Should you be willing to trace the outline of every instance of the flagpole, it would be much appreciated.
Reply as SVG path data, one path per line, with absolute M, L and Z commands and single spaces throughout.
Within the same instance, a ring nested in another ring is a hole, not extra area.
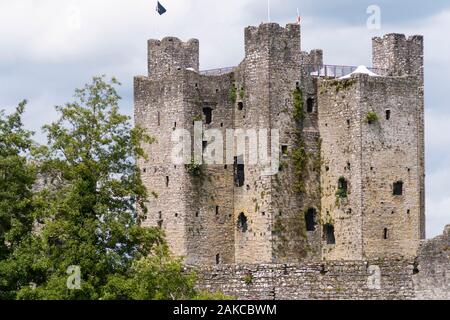
M 270 13 L 270 0 L 268 0 L 268 22 L 270 23 L 271 22 Z

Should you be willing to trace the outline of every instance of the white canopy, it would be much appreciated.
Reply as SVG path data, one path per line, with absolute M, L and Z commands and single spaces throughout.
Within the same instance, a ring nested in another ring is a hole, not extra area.
M 371 71 L 365 66 L 363 65 L 361 65 L 357 67 L 356 70 L 349 74 L 338 79 L 346 79 L 350 78 L 353 74 L 367 74 L 370 76 L 378 76 L 378 75 Z

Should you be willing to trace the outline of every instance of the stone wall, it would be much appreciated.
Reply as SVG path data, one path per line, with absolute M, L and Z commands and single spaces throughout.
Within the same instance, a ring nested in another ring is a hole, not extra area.
M 365 262 L 361 261 L 355 262 L 345 261 L 347 262 L 334 262 L 295 264 L 218 266 L 209 268 L 203 267 L 199 273 L 198 288 L 212 292 L 219 291 L 241 300 L 317 300 L 340 299 L 414 299 L 414 291 L 412 278 L 413 268 L 413 261 L 377 261 Z M 376 272 L 381 272 L 381 283 L 377 284 Z
M 391 259 L 380 259 L 368 261 L 331 261 L 320 263 L 286 264 L 244 265 L 227 265 L 196 268 L 198 276 L 198 288 L 212 292 L 220 291 L 240 300 L 362 300 L 370 299 L 383 300 L 442 299 L 450 299 L 450 226 L 447 226 L 443 235 L 431 240 L 424 240 L 421 245 L 418 256 L 416 260 Z
M 387 70 L 386 74 L 390 76 L 410 76 L 417 77 L 418 82 L 412 84 L 418 89 L 416 94 L 418 101 L 415 112 L 416 114 L 417 136 L 418 140 L 417 151 L 417 155 L 418 165 L 417 170 L 420 188 L 419 192 L 420 202 L 420 238 L 425 239 L 425 160 L 424 117 L 424 40 L 423 36 L 416 35 L 408 37 L 402 34 L 392 34 L 373 38 L 372 42 L 373 58 L 373 67 Z
M 414 272 L 414 283 L 417 299 L 445 299 L 450 300 L 450 224 L 445 229 L 444 234 L 433 239 L 421 242 L 418 257 L 416 260 Z
M 423 236 L 423 200 L 421 195 L 423 190 L 423 173 L 422 169 L 423 143 L 421 134 L 423 130 L 422 115 L 423 98 L 421 94 L 421 82 L 418 76 L 384 77 L 372 77 L 360 74 L 344 80 L 320 80 L 319 89 L 319 129 L 323 140 L 322 149 L 324 164 L 322 171 L 322 204 L 324 223 L 334 225 L 336 245 L 324 245 L 323 253 L 325 258 L 350 260 L 401 257 L 414 258 L 420 240 Z M 345 196 L 338 196 L 340 179 L 346 180 L 347 191 Z M 394 183 L 401 183 L 401 194 L 394 194 Z
M 321 201 L 322 215 L 322 225 L 334 229 L 335 244 L 331 242 L 328 235 L 322 249 L 322 256 L 328 260 L 363 260 L 362 229 L 362 210 L 361 195 L 362 173 L 361 162 L 362 146 L 359 142 L 361 138 L 361 127 L 362 123 L 359 99 L 359 87 L 355 78 L 346 80 L 320 80 L 318 100 L 319 108 L 319 129 L 322 140 L 322 153 L 323 163 L 321 175 L 322 197 Z M 342 188 L 342 195 L 337 195 L 340 180 L 345 181 L 346 188 Z
M 361 137 L 362 152 L 361 160 L 362 178 L 363 242 L 364 248 L 363 252 L 365 259 L 402 257 L 413 258 L 417 253 L 418 246 L 424 232 L 422 228 L 422 206 L 421 191 L 423 187 L 421 160 L 422 155 L 420 133 L 424 126 L 421 121 L 423 100 L 420 94 L 420 80 L 414 76 L 380 78 L 367 76 L 361 78 L 360 87 L 360 110 L 362 118 Z M 394 185 L 397 181 L 402 183 L 402 195 L 394 195 Z M 370 124 L 367 120 L 367 115 L 371 112 L 377 114 L 378 120 Z

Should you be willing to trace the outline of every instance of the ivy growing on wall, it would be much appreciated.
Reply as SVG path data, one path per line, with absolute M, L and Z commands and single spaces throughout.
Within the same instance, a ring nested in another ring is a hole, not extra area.
M 292 152 L 292 157 L 296 175 L 297 179 L 294 186 L 297 192 L 301 193 L 305 192 L 305 176 L 306 174 L 309 155 L 306 151 L 303 139 L 299 138 L 298 145 Z
M 338 93 L 342 90 L 345 90 L 354 85 L 357 81 L 356 79 L 346 79 L 342 80 L 335 80 L 331 81 L 330 85 L 335 87 L 336 93 Z
M 244 99 L 245 95 L 245 91 L 244 87 L 241 87 L 239 95 L 240 97 L 240 99 Z
M 367 122 L 365 123 L 372 124 L 378 121 L 379 118 L 377 113 L 373 111 L 369 111 L 366 115 L 365 121 Z
M 246 284 L 247 285 L 251 285 L 253 282 L 253 275 L 250 273 L 249 273 L 245 276 L 244 281 Z
M 237 100 L 237 89 L 235 84 L 233 84 L 230 90 L 229 97 L 230 102 L 233 104 L 235 104 Z
M 191 163 L 185 165 L 185 167 L 187 171 L 190 175 L 194 177 L 198 177 L 202 176 L 203 172 L 202 168 L 202 164 L 196 163 L 194 159 L 193 160 L 192 158 Z
M 300 88 L 295 88 L 297 89 L 292 92 L 294 107 L 293 116 L 296 121 L 299 122 L 303 120 L 304 118 L 304 105 L 302 92 Z

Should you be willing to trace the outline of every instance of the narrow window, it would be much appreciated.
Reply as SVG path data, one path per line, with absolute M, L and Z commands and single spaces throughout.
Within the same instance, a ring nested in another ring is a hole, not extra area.
M 174 122 L 174 128 L 178 127 L 177 126 L 177 122 Z
M 239 156 L 234 158 L 235 163 L 234 164 L 234 172 L 235 186 L 237 187 L 241 187 L 244 185 L 245 179 L 245 168 L 243 162 L 243 156 Z
M 160 126 L 160 113 L 158 110 L 157 115 L 157 125 Z
M 147 170 L 145 169 L 147 168 L 143 168 L 143 173 L 146 173 Z
M 334 245 L 336 241 L 335 242 L 334 226 L 330 224 L 326 224 L 325 226 L 324 224 L 324 234 L 326 242 L 326 243 L 330 245 Z
M 217 265 L 220 264 L 220 254 L 217 254 L 216 257 L 216 263 Z
M 160 210 L 158 213 L 158 219 L 157 224 L 159 228 L 162 228 L 163 226 L 162 212 Z
M 216 206 L 216 207 L 215 211 L 217 216 L 219 213 L 219 206 Z
M 383 237 L 385 240 L 388 239 L 389 233 L 388 235 L 388 230 L 386 227 L 383 231 Z
M 401 181 L 397 181 L 399 182 L 395 182 L 393 186 L 393 195 L 398 196 L 404 195 L 403 194 L 403 182 Z
M 199 212 L 198 211 L 195 213 L 195 217 L 199 217 Z
M 238 217 L 237 225 L 238 229 L 242 231 L 242 232 L 246 232 L 248 229 L 248 220 L 244 213 L 242 212 L 241 212 Z
M 169 176 L 166 176 L 166 187 L 169 187 L 169 182 L 170 180 Z
M 207 124 L 211 124 L 212 120 L 212 109 L 209 107 L 204 107 L 203 109 L 203 113 L 205 117 L 205 123 Z
M 348 186 L 347 180 L 345 178 L 341 177 L 338 182 L 338 188 L 341 189 L 345 190 L 345 192 L 347 192 Z
M 336 239 L 334 236 L 334 226 L 330 224 L 327 224 L 323 226 L 323 233 L 325 237 L 327 244 L 336 244 Z
M 386 120 L 390 120 L 391 116 L 391 111 L 390 110 L 386 110 Z
M 244 109 L 244 105 L 243 102 L 238 102 L 238 110 L 241 111 Z
M 347 180 L 343 177 L 340 177 L 338 181 L 338 189 L 336 193 L 336 197 L 337 196 L 341 198 L 346 198 L 348 193 L 348 184 Z
M 313 208 L 309 208 L 305 214 L 306 230 L 309 231 L 315 231 L 316 223 L 316 210 Z
M 312 98 L 308 98 L 307 101 L 307 111 L 308 113 L 312 113 L 314 109 L 314 99 Z
M 202 147 L 203 153 L 207 147 L 208 143 L 208 141 L 202 141 Z
M 286 145 L 282 145 L 282 153 L 283 155 L 287 155 L 288 153 L 288 146 Z

